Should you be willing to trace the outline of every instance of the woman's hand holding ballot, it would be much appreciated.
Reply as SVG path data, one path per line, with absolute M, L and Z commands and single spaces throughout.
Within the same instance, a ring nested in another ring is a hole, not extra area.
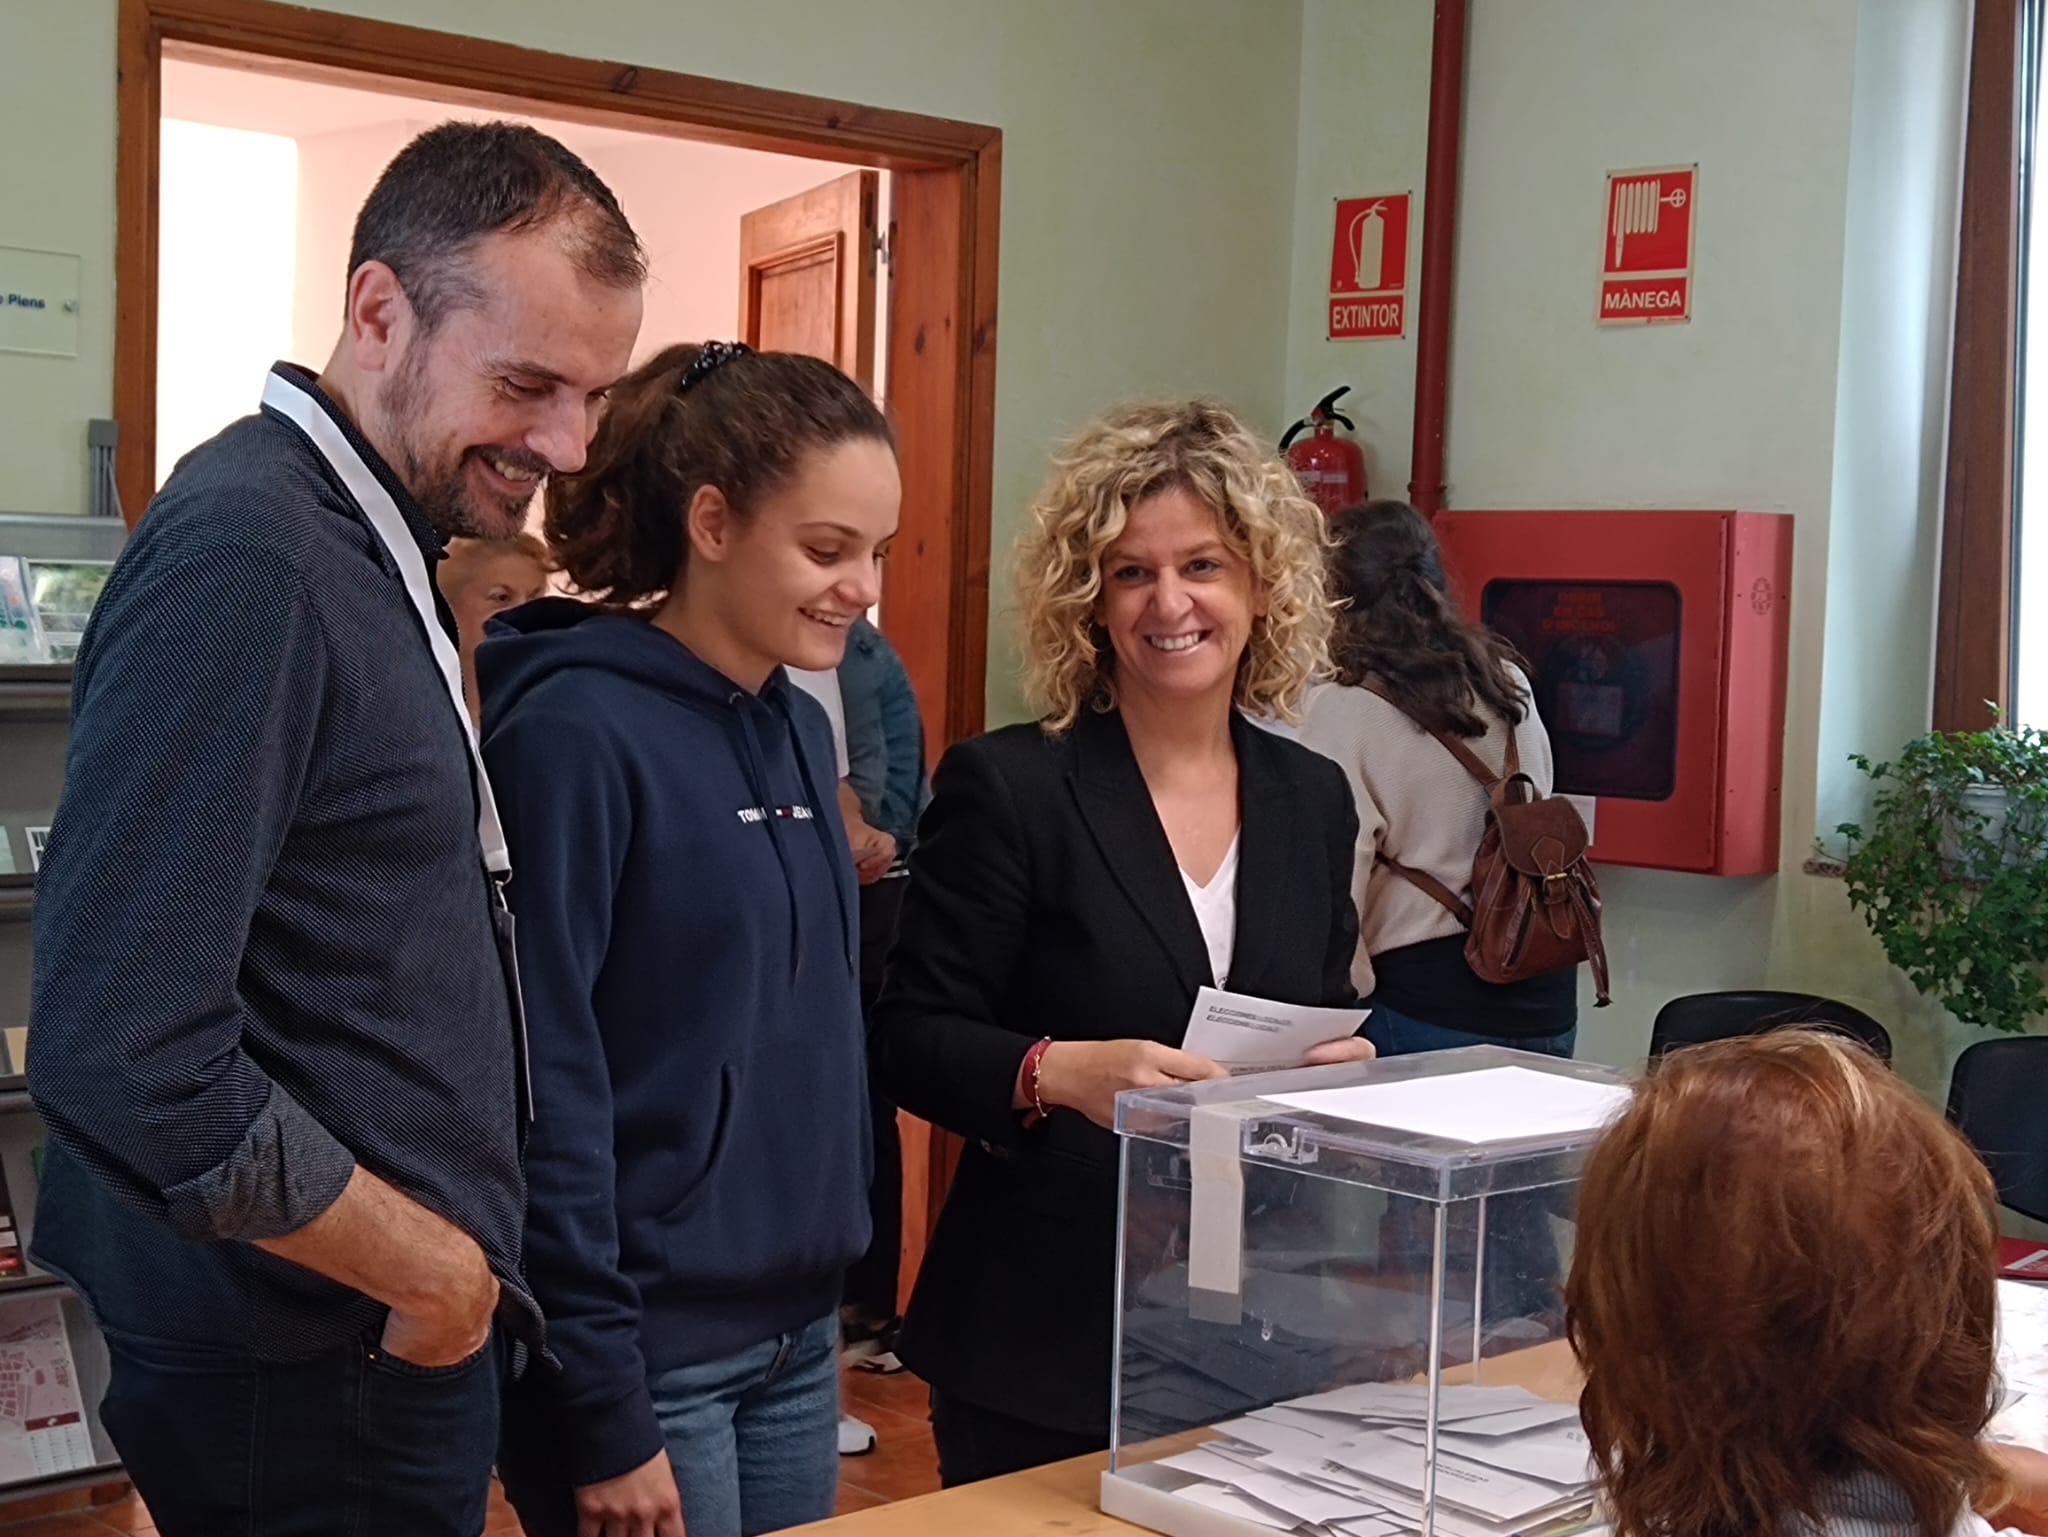
M 1376 1055 L 1376 1049 L 1370 1041 L 1362 1037 L 1346 1037 L 1322 1043 L 1310 1049 L 1304 1058 L 1302 1066 L 1325 1066 L 1372 1060 Z
M 1226 1069 L 1206 1057 L 1146 1040 L 1053 1042 L 1044 1049 L 1037 1070 L 1037 1103 L 1045 1108 L 1063 1107 L 1076 1110 L 1100 1126 L 1113 1129 L 1116 1096 L 1124 1091 L 1219 1079 L 1228 1076 Z M 1344 1037 L 1310 1047 L 1300 1066 L 1322 1066 L 1369 1060 L 1375 1055 L 1372 1043 L 1360 1037 Z M 1035 1109 L 1028 1082 L 1020 1078 L 1015 1106 L 1021 1110 Z
M 1106 1041 L 1058 1041 L 1046 1046 L 1037 1068 L 1037 1104 L 1047 1109 L 1062 1107 L 1075 1110 L 1102 1127 L 1113 1128 L 1116 1094 L 1129 1090 L 1204 1081 L 1228 1076 L 1224 1068 L 1205 1057 L 1148 1040 L 1126 1039 Z M 1019 1079 L 1017 1108 L 1035 1108 L 1029 1085 Z

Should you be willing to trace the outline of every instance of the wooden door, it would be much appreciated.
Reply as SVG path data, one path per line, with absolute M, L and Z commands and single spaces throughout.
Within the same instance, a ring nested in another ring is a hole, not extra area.
M 829 361 L 866 387 L 872 388 L 876 309 L 879 172 L 863 169 L 746 214 L 741 218 L 741 337 L 757 349 L 805 353 Z

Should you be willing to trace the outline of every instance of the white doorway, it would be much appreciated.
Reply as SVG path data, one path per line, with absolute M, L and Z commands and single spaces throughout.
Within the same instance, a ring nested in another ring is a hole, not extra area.
M 639 356 L 673 343 L 742 336 L 742 220 L 749 214 L 848 176 L 847 164 L 421 99 L 416 86 L 390 93 L 168 57 L 162 63 L 155 482 L 158 487 L 181 456 L 254 408 L 265 370 L 282 357 L 319 370 L 340 331 L 352 223 L 379 172 L 406 142 L 435 123 L 452 119 L 513 118 L 554 136 L 587 162 L 616 194 L 648 252 L 650 271 Z M 880 388 L 886 316 L 863 328 L 866 373 Z M 887 228 L 890 177 L 880 175 L 878 231 Z M 879 254 L 872 248 L 843 256 L 872 270 Z M 877 307 L 887 305 L 887 283 L 869 281 Z

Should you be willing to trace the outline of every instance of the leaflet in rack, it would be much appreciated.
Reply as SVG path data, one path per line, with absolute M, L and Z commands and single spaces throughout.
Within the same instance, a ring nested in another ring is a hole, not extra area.
M 1156 1464 L 1190 1478 L 1175 1497 L 1274 1531 L 1303 1533 L 1307 1537 L 1400 1537 L 1425 1530 L 1427 1389 L 1414 1384 L 1366 1384 L 1295 1399 L 1216 1426 L 1217 1439 Z M 1593 1510 L 1591 1455 L 1574 1404 L 1546 1401 L 1520 1388 L 1459 1385 L 1439 1389 L 1434 1532 L 1441 1537 L 1562 1537 L 1600 1531 Z
M 0 1486 L 90 1467 L 96 1463 L 60 1299 L 49 1297 L 0 1299 Z

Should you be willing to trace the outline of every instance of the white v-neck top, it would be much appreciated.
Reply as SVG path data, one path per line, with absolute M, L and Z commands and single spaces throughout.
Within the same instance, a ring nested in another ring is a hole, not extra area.
M 1197 884 L 1184 868 L 1180 872 L 1208 951 L 1214 985 L 1224 989 L 1234 953 L 1236 890 L 1241 834 L 1234 837 L 1222 862 L 1206 886 Z

